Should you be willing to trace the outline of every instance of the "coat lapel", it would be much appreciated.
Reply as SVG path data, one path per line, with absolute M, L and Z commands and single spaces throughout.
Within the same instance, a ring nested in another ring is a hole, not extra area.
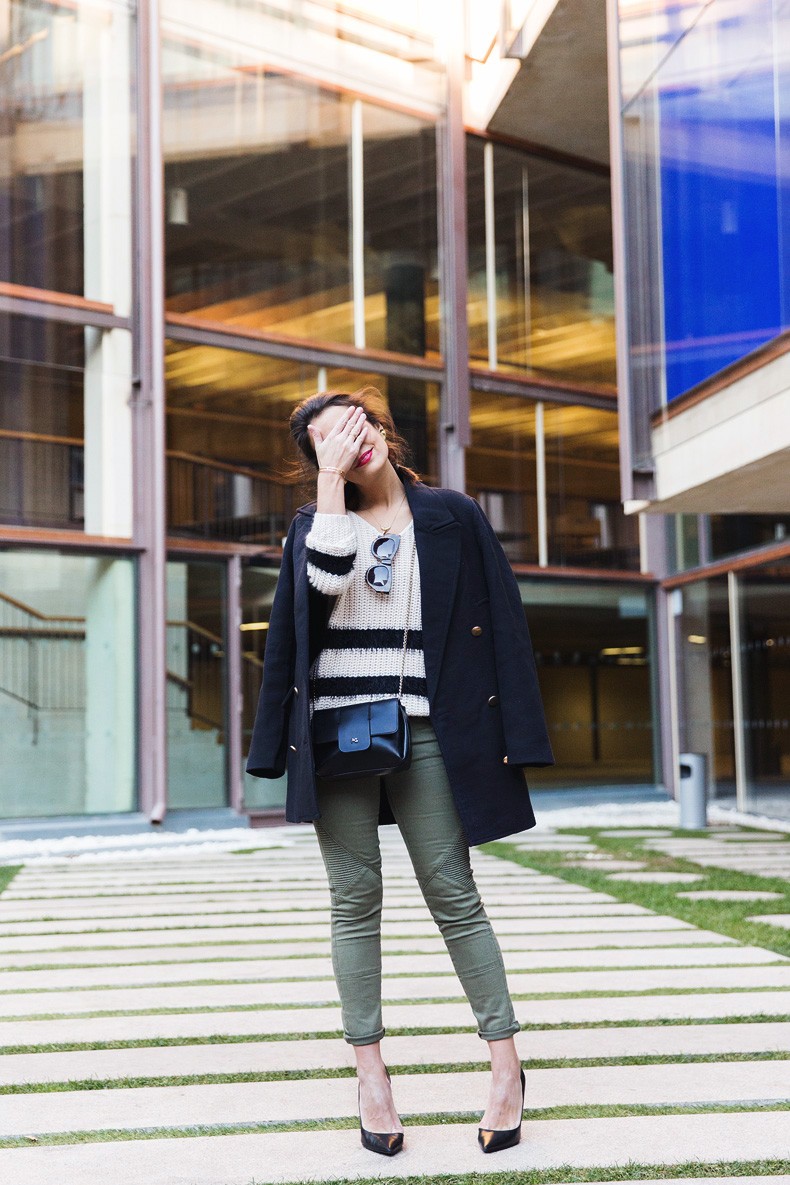
M 429 700 L 433 702 L 438 684 L 444 650 L 457 588 L 461 551 L 461 523 L 452 515 L 438 491 L 419 481 L 415 484 L 403 483 L 414 522 L 415 538 L 420 575 L 423 645 Z M 293 549 L 297 598 L 307 589 L 306 560 L 304 542 L 315 508 L 315 502 L 298 509 L 297 513 L 307 517 L 309 523 Z M 331 604 L 326 609 L 331 613 Z

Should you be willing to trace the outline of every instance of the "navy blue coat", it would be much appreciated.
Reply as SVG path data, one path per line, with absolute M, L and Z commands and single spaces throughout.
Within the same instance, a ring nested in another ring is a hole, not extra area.
M 531 641 L 515 576 L 494 532 L 477 501 L 461 492 L 404 482 L 413 518 L 421 587 L 423 645 L 430 712 L 467 842 L 472 846 L 535 826 L 523 767 L 554 765 L 538 684 Z M 318 594 L 308 582 L 305 539 L 311 527 L 316 503 L 298 508 L 288 532 L 272 608 L 264 660 L 263 679 L 247 765 L 249 774 L 272 779 L 288 772 L 286 819 L 294 824 L 319 818 L 309 719 L 309 670 L 336 598 Z M 381 792 L 379 823 L 395 822 L 385 795 Z

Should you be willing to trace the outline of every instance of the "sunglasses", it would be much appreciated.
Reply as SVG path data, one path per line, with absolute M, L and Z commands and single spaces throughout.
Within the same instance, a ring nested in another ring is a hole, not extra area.
M 365 578 L 368 586 L 376 591 L 387 593 L 391 592 L 392 582 L 392 563 L 400 544 L 400 535 L 395 535 L 378 536 L 371 545 L 371 554 L 377 562 L 366 571 Z

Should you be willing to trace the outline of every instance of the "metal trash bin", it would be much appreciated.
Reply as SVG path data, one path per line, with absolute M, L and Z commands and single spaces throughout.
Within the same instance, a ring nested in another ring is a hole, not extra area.
M 680 769 L 679 791 L 680 811 L 680 827 L 687 829 L 704 829 L 708 827 L 707 814 L 707 755 L 699 753 L 681 753 L 679 757 Z

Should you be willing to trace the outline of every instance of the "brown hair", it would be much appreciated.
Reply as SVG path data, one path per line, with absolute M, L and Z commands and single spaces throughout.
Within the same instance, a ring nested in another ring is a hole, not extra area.
M 397 431 L 387 404 L 380 391 L 373 386 L 366 386 L 352 393 L 330 391 L 317 393 L 303 399 L 293 410 L 289 419 L 289 429 L 299 451 L 299 472 L 310 492 L 315 496 L 315 478 L 319 469 L 311 437 L 307 427 L 311 420 L 329 406 L 362 406 L 368 419 L 376 428 L 383 427 L 386 432 L 386 440 L 389 450 L 389 459 L 399 476 L 404 482 L 413 483 L 420 480 L 418 473 L 407 464 L 411 457 L 408 443 Z M 344 489 L 345 505 L 351 509 L 358 507 L 359 497 L 357 487 L 353 482 L 346 482 Z

